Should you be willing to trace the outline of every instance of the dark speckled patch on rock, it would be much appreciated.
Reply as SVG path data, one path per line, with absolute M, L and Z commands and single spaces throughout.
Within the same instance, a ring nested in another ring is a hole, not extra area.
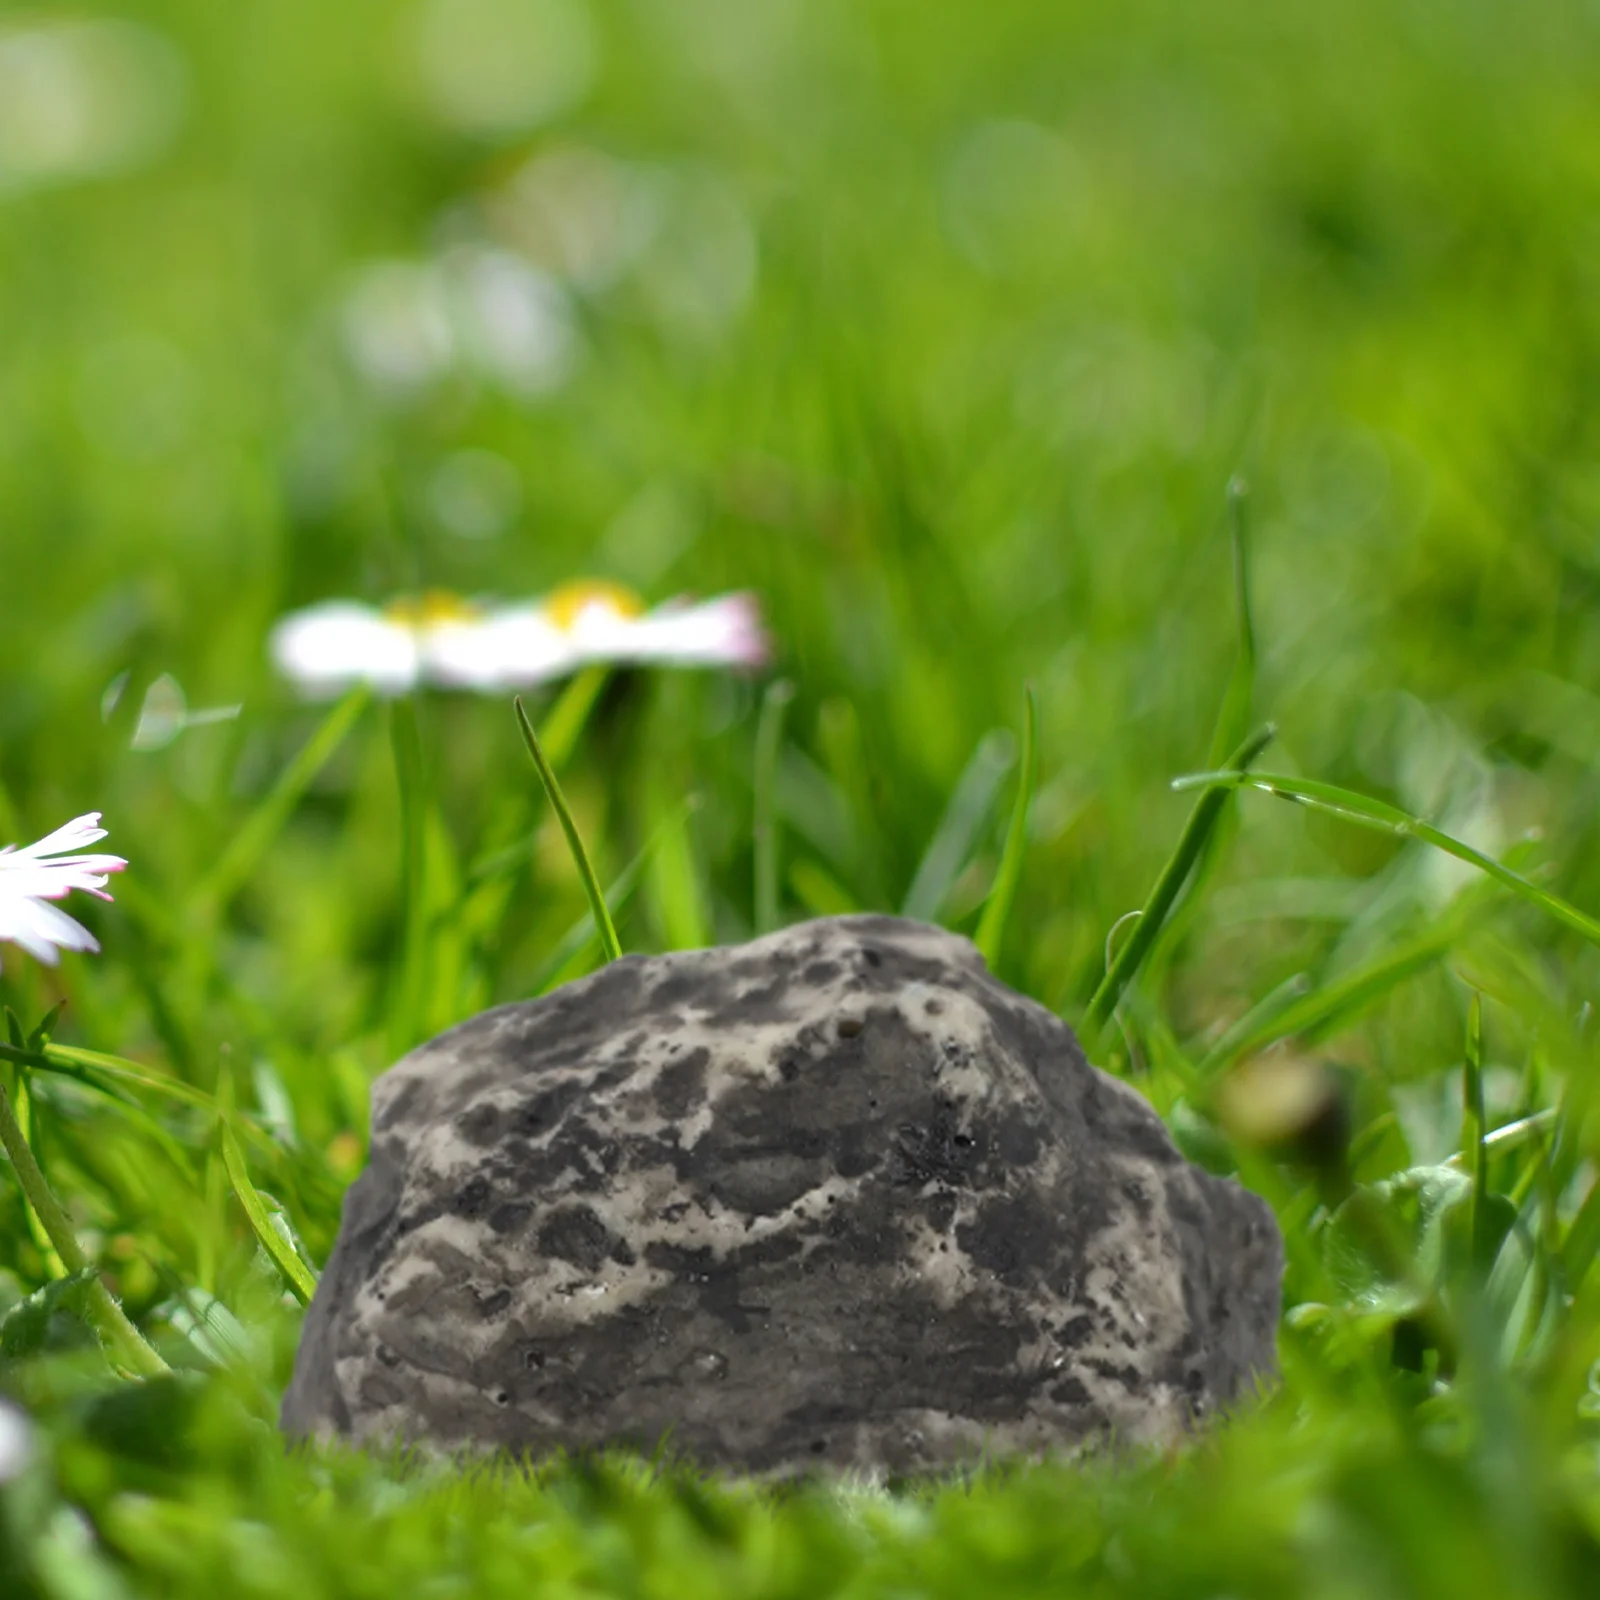
M 1258 1198 L 1185 1163 L 1142 1098 L 1090 1066 L 1062 1021 L 993 980 L 969 942 L 924 924 L 861 915 L 806 923 L 742 947 L 624 960 L 543 1000 L 485 1012 L 410 1054 L 374 1085 L 372 1164 L 347 1195 L 340 1236 L 309 1312 L 281 1421 L 289 1432 L 528 1451 L 661 1439 L 709 1464 L 777 1474 L 826 1465 L 904 1474 L 994 1451 L 1065 1449 L 1112 1430 L 1124 1440 L 1165 1441 L 1272 1370 L 1282 1260 L 1276 1223 Z

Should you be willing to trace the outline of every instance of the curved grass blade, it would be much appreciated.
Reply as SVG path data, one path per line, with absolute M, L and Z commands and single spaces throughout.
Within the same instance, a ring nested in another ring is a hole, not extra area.
M 1106 1028 L 1122 992 L 1139 967 L 1166 920 L 1187 878 L 1198 860 L 1234 783 L 1218 783 L 1204 791 L 1196 804 L 1174 850 L 1147 899 L 1135 929 L 1118 954 L 1089 1003 L 1084 1027 L 1093 1048 Z M 1224 770 L 1230 780 L 1236 780 L 1275 737 L 1276 729 L 1269 723 L 1240 745 Z
M 48 1043 L 41 1051 L 18 1050 L 12 1046 L 0 1045 L 0 1059 L 10 1060 L 37 1070 L 60 1074 L 120 1100 L 116 1090 L 96 1080 L 98 1075 L 145 1089 L 209 1111 L 215 1107 L 211 1096 L 178 1080 L 150 1074 L 131 1062 L 91 1050 Z
M 1184 776 L 1173 781 L 1174 789 L 1206 788 L 1208 794 L 1224 789 L 1254 788 L 1370 829 L 1420 841 L 1480 870 L 1593 943 L 1600 944 L 1600 923 L 1563 899 L 1550 893 L 1519 873 L 1448 834 L 1398 808 L 1332 784 L 1280 774 L 1259 774 L 1225 770 Z
M 605 891 L 605 902 L 615 914 L 628 902 L 655 854 L 675 832 L 681 832 L 688 818 L 703 803 L 699 794 L 692 794 L 679 804 L 675 812 L 660 824 L 642 848 Z M 595 934 L 595 918 L 591 910 L 573 924 L 538 970 L 527 991 L 540 996 L 549 989 Z
M 93 1267 L 76 1236 L 71 1220 L 55 1196 L 17 1122 L 4 1089 L 0 1087 L 0 1139 L 26 1200 L 36 1213 L 67 1275 L 81 1274 Z M 157 1352 L 149 1345 L 95 1272 L 91 1272 L 84 1289 L 85 1317 L 98 1334 L 109 1356 L 128 1372 L 144 1377 L 164 1375 L 171 1370 Z
M 559 773 L 570 757 L 609 676 L 610 669 L 604 666 L 586 668 L 573 678 L 544 718 L 539 731 L 539 740 L 553 771 Z M 525 869 L 536 844 L 536 833 L 491 851 L 471 864 L 466 875 L 467 889 L 475 889 L 495 879 Z
M 288 765 L 194 892 L 193 903 L 197 916 L 215 918 L 252 873 L 315 778 L 342 743 L 371 700 L 371 690 L 363 684 L 339 701 Z
M 1035 698 L 1031 687 L 1026 687 L 1024 724 L 1019 784 L 1000 865 L 974 940 L 980 953 L 991 970 L 997 965 L 1006 921 L 1020 876 L 1027 839 L 1027 828 L 1036 776 L 1037 718 Z
M 758 935 L 773 931 L 778 926 L 779 904 L 779 834 L 776 816 L 776 785 L 785 711 L 794 694 L 794 686 L 784 679 L 771 683 L 764 695 L 756 734 L 753 837 L 755 876 L 755 928 Z
M 973 846 L 1001 784 L 1015 761 L 1015 742 L 1008 730 L 996 729 L 984 735 L 958 779 L 901 907 L 901 915 L 909 919 L 928 922 L 935 921 L 954 881 L 969 858 Z
M 262 1198 L 250 1179 L 241 1148 L 228 1120 L 220 1115 L 218 1121 L 223 1159 L 231 1185 L 260 1243 L 284 1277 L 291 1290 L 303 1305 L 308 1305 L 316 1288 L 316 1278 L 276 1227 Z
M 557 815 L 584 888 L 608 962 L 620 958 L 622 952 L 613 922 L 588 855 L 554 773 L 518 695 L 513 702 L 519 728 L 550 802 Z

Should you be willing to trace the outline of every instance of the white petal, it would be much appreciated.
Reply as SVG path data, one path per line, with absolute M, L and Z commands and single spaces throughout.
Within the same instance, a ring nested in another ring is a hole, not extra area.
M 487 690 L 528 686 L 572 671 L 582 660 L 571 639 L 551 624 L 536 605 L 503 608 L 478 621 L 438 623 L 428 629 L 424 641 L 426 675 L 433 681 L 451 686 Z
M 8 893 L 47 899 L 61 899 L 74 890 L 86 891 L 108 900 L 112 897 L 103 891 L 109 872 L 122 870 L 126 865 L 122 858 L 107 856 L 86 856 L 59 861 L 29 862 L 19 857 L 15 866 L 0 858 L 0 887 Z
M 371 608 L 350 602 L 337 601 L 320 604 L 285 617 L 273 629 L 270 648 L 277 668 L 310 695 L 328 695 L 358 682 L 366 682 L 386 694 L 401 694 L 417 683 L 420 664 L 417 636 L 412 628 L 387 618 Z
M 668 605 L 631 620 L 590 610 L 579 619 L 579 646 L 590 659 L 685 665 L 761 666 L 767 659 L 768 647 L 753 596 L 733 594 L 697 605 Z
M 79 816 L 32 845 L 23 847 L 15 853 L 21 856 L 36 858 L 80 849 L 107 836 L 105 830 L 99 826 L 101 813 L 97 811 Z
M 99 951 L 98 943 L 86 928 L 48 902 L 25 895 L 6 894 L 0 894 L 0 937 L 18 943 L 37 959 L 50 966 L 57 963 L 56 947 L 74 950 Z

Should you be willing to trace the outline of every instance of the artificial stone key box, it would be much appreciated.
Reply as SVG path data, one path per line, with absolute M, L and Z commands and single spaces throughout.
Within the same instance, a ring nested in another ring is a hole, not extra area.
M 826 1465 L 900 1474 L 1000 1452 L 1070 1449 L 1096 1437 L 1165 1441 L 1272 1370 L 1283 1256 L 1277 1226 L 1261 1200 L 1186 1163 L 1137 1093 L 1090 1066 L 1064 1022 L 994 980 L 969 942 L 937 928 L 886 917 L 855 916 L 808 922 L 740 947 L 624 959 L 543 999 L 486 1012 L 412 1052 L 375 1083 L 371 1165 L 348 1193 L 339 1238 L 309 1312 L 282 1420 L 287 1431 L 525 1452 L 661 1441 L 707 1465 L 778 1474 Z

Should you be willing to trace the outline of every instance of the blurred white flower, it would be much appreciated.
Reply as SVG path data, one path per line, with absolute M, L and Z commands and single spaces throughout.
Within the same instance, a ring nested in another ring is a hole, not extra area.
M 431 264 L 386 260 L 365 267 L 350 287 L 341 310 L 345 344 L 355 365 L 375 388 L 403 397 L 434 382 L 450 370 L 454 357 L 454 342 L 448 307 Z
M 537 601 L 482 608 L 438 591 L 379 609 L 348 601 L 324 602 L 283 618 L 272 633 L 271 648 L 278 669 L 309 695 L 325 696 L 361 681 L 386 694 L 400 694 L 422 683 L 491 692 L 539 683 L 596 663 L 756 667 L 767 659 L 768 647 L 754 596 L 736 593 L 701 603 L 673 601 L 648 611 L 632 592 L 610 583 L 584 582 L 565 585 Z
M 108 874 L 122 870 L 127 864 L 123 858 L 106 854 L 75 853 L 107 836 L 99 824 L 101 812 L 81 815 L 36 843 L 19 849 L 11 844 L 0 849 L 0 939 L 18 943 L 39 961 L 55 966 L 58 949 L 98 951 L 98 943 L 86 928 L 49 903 L 79 889 L 110 901 L 104 889 Z
M 577 337 L 565 292 L 551 276 L 509 251 L 465 244 L 446 253 L 439 266 L 449 299 L 458 358 L 472 370 L 512 394 L 530 398 L 551 392 L 567 381 L 578 356 Z
M 551 393 L 568 379 L 582 352 L 565 293 L 553 277 L 509 251 L 464 244 L 428 262 L 384 261 L 364 267 L 348 289 L 341 311 L 343 338 L 354 365 L 374 388 L 397 402 L 410 401 L 454 374 L 464 373 L 525 399 Z
M 181 60 L 166 41 L 146 28 L 123 20 L 47 16 L 27 13 L 0 21 L 0 194 L 135 169 L 165 148 L 181 119 L 184 77 Z
M 427 108 L 440 122 L 462 133 L 488 140 L 512 137 L 561 115 L 585 97 L 596 75 L 599 50 L 594 24 L 585 0 L 423 0 L 411 17 L 411 40 L 417 87 Z
M 17 1478 L 26 1470 L 34 1454 L 34 1440 L 27 1416 L 21 1409 L 4 1399 L 0 1399 L 0 1485 Z
M 564 146 L 537 155 L 518 168 L 509 179 L 486 195 L 483 201 L 493 230 L 527 259 L 561 279 L 590 292 L 610 287 L 636 259 L 660 224 L 659 205 L 652 173 L 585 146 Z

